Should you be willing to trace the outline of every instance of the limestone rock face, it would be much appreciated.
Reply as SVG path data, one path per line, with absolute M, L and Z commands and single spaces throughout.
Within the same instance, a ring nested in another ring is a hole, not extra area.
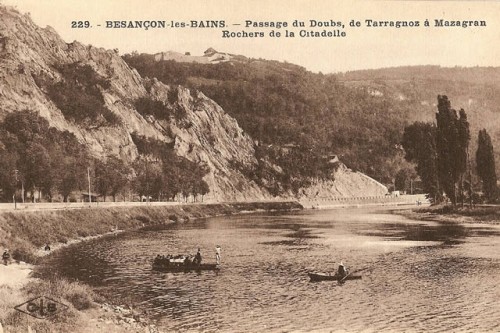
M 318 181 L 309 187 L 301 191 L 301 199 L 316 200 L 330 200 L 335 198 L 348 197 L 354 198 L 373 197 L 373 196 L 378 197 L 383 196 L 388 193 L 387 187 L 362 173 L 353 171 L 342 165 L 340 165 L 332 180 L 324 181 Z
M 74 133 L 78 139 L 88 147 L 93 155 L 100 157 L 114 155 L 131 162 L 139 155 L 130 135 L 134 133 L 167 142 L 175 141 L 174 148 L 177 154 L 193 161 L 206 164 L 211 172 L 205 177 L 211 191 L 206 198 L 219 201 L 270 198 L 269 194 L 230 166 L 234 162 L 249 164 L 256 163 L 252 139 L 239 127 L 236 121 L 225 113 L 220 106 L 199 92 L 180 87 L 171 87 L 157 81 L 143 78 L 134 70 L 129 67 L 115 51 L 84 45 L 78 42 L 65 43 L 51 27 L 39 28 L 27 15 L 23 15 L 10 8 L 0 6 L 0 99 L 1 103 L 0 118 L 4 117 L 6 113 L 29 109 L 35 111 L 48 120 L 51 126 Z M 36 83 L 36 77 L 42 75 L 56 82 L 61 79 L 61 74 L 57 69 L 60 65 L 75 64 L 91 66 L 98 75 L 110 82 L 110 87 L 102 92 L 106 108 L 121 119 L 121 124 L 112 126 L 97 126 L 76 124 L 68 120 L 48 96 Z M 134 108 L 134 101 L 143 96 L 169 104 L 168 93 L 176 94 L 177 105 L 184 110 L 185 116 L 181 123 L 173 119 L 169 121 L 159 121 L 150 116 L 145 118 Z
M 33 23 L 29 15 L 24 15 L 11 8 L 0 5 L 0 121 L 7 113 L 29 110 L 35 111 L 48 120 L 51 126 L 74 133 L 78 140 L 86 146 L 95 157 L 117 156 L 130 163 L 138 157 L 138 150 L 132 139 L 132 133 L 173 144 L 176 154 L 208 167 L 209 172 L 204 178 L 211 190 L 205 199 L 212 201 L 261 200 L 273 198 L 268 191 L 247 178 L 236 166 L 252 167 L 257 165 L 253 140 L 241 129 L 236 120 L 228 115 L 220 106 L 200 92 L 182 87 L 165 85 L 154 78 L 143 78 L 126 64 L 116 51 L 99 48 L 77 42 L 65 43 L 51 27 L 42 28 Z M 51 82 L 63 81 L 61 66 L 74 65 L 91 67 L 94 72 L 109 83 L 109 87 L 100 89 L 105 105 L 120 121 L 117 125 L 83 124 L 68 120 L 50 97 L 46 89 L 37 83 L 37 78 L 43 77 Z M 321 182 L 301 191 L 301 196 L 334 196 L 377 195 L 388 190 L 380 184 L 368 181 L 364 175 L 341 169 L 335 176 L 335 180 Z M 182 111 L 182 120 L 172 116 L 157 120 L 154 116 L 143 116 L 136 110 L 135 101 L 144 97 L 156 101 L 160 101 L 170 108 Z M 295 197 L 289 193 L 282 196 L 288 199 Z

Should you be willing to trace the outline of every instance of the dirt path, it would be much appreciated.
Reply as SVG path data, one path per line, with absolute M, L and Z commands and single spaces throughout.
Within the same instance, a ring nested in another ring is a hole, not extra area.
M 29 274 L 31 273 L 33 266 L 28 264 L 21 264 L 13 263 L 6 266 L 2 263 L 0 266 L 0 286 L 8 287 L 15 289 L 19 288 L 24 285 L 29 281 Z

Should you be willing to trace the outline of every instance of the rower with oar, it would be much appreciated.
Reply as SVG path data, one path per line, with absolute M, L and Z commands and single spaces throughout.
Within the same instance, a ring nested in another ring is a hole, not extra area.
M 338 268 L 337 273 L 337 275 L 341 278 L 343 278 L 348 275 L 348 271 L 343 263 L 343 261 L 341 261 Z
M 348 277 L 352 275 L 350 274 L 357 273 L 370 269 L 372 267 L 365 267 L 357 270 L 351 271 L 345 269 L 345 275 L 340 279 L 338 281 L 339 284 L 343 284 Z M 341 264 L 342 266 L 342 261 Z
M 341 261 L 338 268 L 337 272 L 336 276 L 337 275 L 339 283 L 342 281 L 342 283 L 349 274 L 348 270 L 347 269 L 343 263 L 343 261 Z

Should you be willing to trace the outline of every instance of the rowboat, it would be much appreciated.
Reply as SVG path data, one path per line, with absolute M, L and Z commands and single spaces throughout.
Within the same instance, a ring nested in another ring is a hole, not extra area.
M 349 274 L 345 276 L 340 275 L 336 273 L 332 275 L 333 274 L 325 273 L 314 273 L 310 272 L 308 273 L 311 282 L 328 281 L 338 281 L 353 280 L 357 280 L 362 278 L 362 276 L 361 275 L 357 275 Z
M 203 263 L 199 264 L 188 261 L 183 257 L 179 258 L 180 257 L 174 258 L 156 257 L 153 261 L 152 266 L 154 270 L 169 272 L 178 272 L 201 271 L 216 271 L 220 270 L 220 265 L 212 263 Z

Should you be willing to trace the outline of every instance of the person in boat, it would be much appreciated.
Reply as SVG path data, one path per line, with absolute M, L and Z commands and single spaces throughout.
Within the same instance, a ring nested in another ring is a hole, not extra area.
M 5 250 L 2 256 L 3 261 L 5 266 L 7 266 L 10 261 L 10 253 L 8 249 L 5 249 Z
M 341 261 L 338 268 L 337 273 L 337 274 L 340 278 L 344 278 L 348 273 L 348 272 L 345 266 L 342 261 Z
M 198 250 L 193 261 L 194 264 L 199 265 L 200 265 L 202 261 L 201 250 L 199 247 Z
M 163 256 L 159 254 L 158 253 L 154 260 L 154 263 L 157 264 L 164 264 L 164 256 Z
M 216 260 L 216 264 L 219 265 L 220 265 L 220 261 L 221 259 L 220 255 L 221 251 L 221 248 L 218 244 L 216 247 L 216 257 L 215 255 Z

